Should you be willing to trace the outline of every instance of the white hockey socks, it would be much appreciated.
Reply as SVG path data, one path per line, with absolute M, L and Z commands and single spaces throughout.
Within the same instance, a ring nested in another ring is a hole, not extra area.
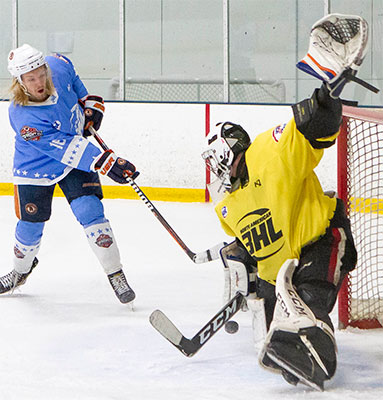
M 122 269 L 119 250 L 109 222 L 109 221 L 103 223 L 91 225 L 84 229 L 90 246 L 95 254 L 104 270 L 108 275 L 118 271 L 118 270 Z
M 40 246 L 40 242 L 34 245 L 25 245 L 16 239 L 15 240 L 14 253 L 13 264 L 15 271 L 21 274 L 24 274 L 29 272 L 32 266 L 33 261 L 39 250 Z

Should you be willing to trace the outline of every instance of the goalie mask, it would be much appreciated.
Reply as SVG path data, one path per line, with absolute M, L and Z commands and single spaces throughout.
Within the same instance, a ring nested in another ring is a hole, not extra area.
M 207 186 L 214 202 L 217 193 L 222 195 L 225 191 L 232 191 L 233 178 L 231 178 L 231 169 L 238 156 L 248 149 L 251 143 L 250 137 L 244 129 L 239 125 L 229 122 L 218 123 L 212 131 L 208 134 L 207 139 L 208 148 L 202 154 L 202 158 L 206 161 L 207 167 L 216 177 L 217 179 Z

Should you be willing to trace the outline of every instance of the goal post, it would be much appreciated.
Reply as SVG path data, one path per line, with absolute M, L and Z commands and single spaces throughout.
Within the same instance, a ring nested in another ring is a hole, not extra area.
M 343 106 L 343 121 L 337 145 L 338 171 L 338 195 L 345 203 L 358 253 L 358 260 L 356 268 L 345 278 L 338 296 L 339 329 L 349 326 L 365 329 L 379 328 L 383 327 L 383 109 L 372 109 Z

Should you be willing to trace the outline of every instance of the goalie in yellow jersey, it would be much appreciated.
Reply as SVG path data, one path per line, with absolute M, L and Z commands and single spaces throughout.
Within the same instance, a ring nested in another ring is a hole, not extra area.
M 227 300 L 239 292 L 246 296 L 248 306 L 255 316 L 257 299 L 262 298 L 267 334 L 260 352 L 259 361 L 263 367 L 281 373 L 288 382 L 295 385 L 300 382 L 323 391 L 324 381 L 333 377 L 336 369 L 336 347 L 333 325 L 329 316 L 334 306 L 343 279 L 356 265 L 357 255 L 348 219 L 342 201 L 324 194 L 314 170 L 322 158 L 324 150 L 335 143 L 342 120 L 342 102 L 338 97 L 345 84 L 351 80 L 356 81 L 355 74 L 365 54 L 367 24 L 362 18 L 353 16 L 330 15 L 315 24 L 312 30 L 310 51 L 316 58 L 309 55 L 302 62 L 306 71 L 315 74 L 325 82 L 311 97 L 292 106 L 294 117 L 286 124 L 275 127 L 257 136 L 252 143 L 248 134 L 240 125 L 230 122 L 220 123 L 208 134 L 208 149 L 201 155 L 217 178 L 210 187 L 212 198 L 217 191 L 224 195 L 214 208 L 227 235 L 235 237 L 235 241 L 220 250 L 225 272 L 225 295 Z M 318 43 L 323 47 L 313 49 Z M 332 55 L 330 49 L 337 49 Z

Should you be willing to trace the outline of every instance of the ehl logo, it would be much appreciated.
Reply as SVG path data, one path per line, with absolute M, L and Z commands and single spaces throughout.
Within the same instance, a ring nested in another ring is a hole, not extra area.
M 254 253 L 270 245 L 275 242 L 283 236 L 282 230 L 276 231 L 271 215 L 271 210 L 264 208 L 262 208 L 249 213 L 242 217 L 238 223 L 245 218 L 255 214 L 259 216 L 258 218 L 241 229 L 241 237 L 243 242 L 252 256 L 254 256 Z M 260 260 L 267 258 L 276 253 L 275 251 L 273 253 L 259 259 Z

